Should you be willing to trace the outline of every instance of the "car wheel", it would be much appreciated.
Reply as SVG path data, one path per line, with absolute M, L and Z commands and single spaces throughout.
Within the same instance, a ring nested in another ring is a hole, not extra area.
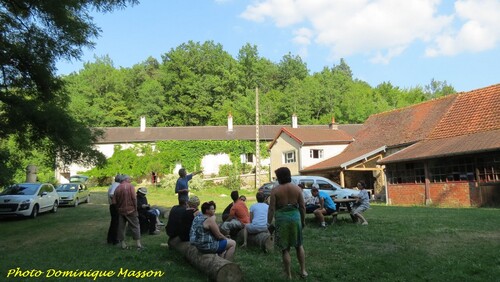
M 90 195 L 88 195 L 86 201 L 86 203 L 90 203 Z
M 53 207 L 51 211 L 52 213 L 56 213 L 58 209 L 58 203 L 56 200 L 53 205 Z
M 36 218 L 38 214 L 39 209 L 38 204 L 35 204 L 32 210 L 32 212 L 30 216 L 32 218 Z
M 74 207 L 77 207 L 79 204 L 79 200 L 80 199 L 76 198 L 74 203 Z

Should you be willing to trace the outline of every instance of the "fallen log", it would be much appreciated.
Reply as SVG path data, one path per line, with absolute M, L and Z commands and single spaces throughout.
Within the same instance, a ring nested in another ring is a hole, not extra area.
M 259 232 L 261 233 L 251 234 L 249 233 L 247 237 L 247 245 L 250 247 L 257 247 L 267 253 L 273 251 L 274 247 L 274 243 L 273 236 L 268 232 Z M 243 230 L 242 230 L 237 234 L 237 238 L 236 240 L 238 244 L 239 245 L 243 244 L 244 241 L 243 236 Z
M 179 252 L 194 266 L 206 274 L 207 274 L 211 281 L 224 282 L 243 281 L 243 275 L 239 265 L 223 258 L 215 254 L 206 254 L 199 252 L 197 248 L 188 242 L 183 242 L 177 237 L 176 237 L 168 241 L 169 247 Z

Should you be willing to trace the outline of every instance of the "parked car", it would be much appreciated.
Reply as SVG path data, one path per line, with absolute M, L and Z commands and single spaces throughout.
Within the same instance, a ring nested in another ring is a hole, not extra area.
M 343 198 L 347 198 L 351 196 L 356 196 L 359 194 L 359 190 L 344 188 L 338 184 L 324 177 L 316 176 L 299 175 L 297 176 L 292 176 L 292 182 L 297 185 L 302 183 L 306 189 L 305 190 L 310 192 L 310 188 L 312 188 L 313 184 L 317 184 L 320 190 L 324 191 L 329 195 L 339 199 Z M 276 186 L 278 182 L 269 182 L 271 183 L 266 183 L 259 188 L 259 191 L 263 192 L 266 198 L 270 195 L 272 188 Z
M 338 199 L 347 198 L 351 196 L 356 196 L 359 194 L 359 190 L 351 189 L 342 187 L 338 184 L 324 177 L 318 176 L 301 175 L 297 176 L 292 176 L 292 182 L 296 184 L 302 183 L 306 189 L 304 190 L 310 190 L 314 183 L 318 185 L 319 189 L 325 192 L 329 195 Z
M 274 188 L 277 184 L 277 182 L 266 182 L 268 183 L 264 183 L 258 190 L 258 192 L 260 192 L 264 194 L 265 196 L 266 201 L 267 199 L 270 195 L 272 188 Z
M 56 189 L 59 195 L 59 205 L 63 206 L 72 206 L 77 207 L 81 202 L 90 203 L 90 191 L 85 184 L 81 183 L 67 183 L 59 185 Z
M 89 179 L 89 177 L 84 175 L 74 175 L 70 176 L 70 183 L 80 183 L 87 184 Z
M 21 183 L 19 184 L 15 184 L 10 186 L 0 193 L 0 215 L 6 215 L 29 216 L 32 218 L 36 218 L 39 213 L 50 211 L 54 213 L 57 212 L 59 201 L 59 196 L 51 183 Z

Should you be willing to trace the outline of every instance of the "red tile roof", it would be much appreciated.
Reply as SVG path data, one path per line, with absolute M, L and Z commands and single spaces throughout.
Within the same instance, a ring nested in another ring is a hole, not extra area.
M 372 152 L 385 150 L 385 147 L 396 147 L 415 143 L 424 139 L 435 127 L 450 108 L 458 95 L 450 95 L 441 98 L 424 102 L 416 105 L 372 115 L 367 120 L 360 131 L 354 136 L 355 141 L 348 146 L 342 153 L 334 157 L 304 169 L 300 172 L 309 172 L 328 169 L 339 168 L 344 164 Z
M 463 93 L 460 93 L 449 111 L 435 128 L 428 138 L 432 139 L 452 137 L 460 135 L 466 135 L 486 131 L 500 129 L 500 84 Z
M 500 129 L 480 132 L 474 134 L 466 135 L 460 135 L 446 138 L 436 139 L 427 139 L 389 156 L 378 162 L 384 164 L 405 161 L 411 161 L 431 158 L 444 157 L 492 151 L 498 151 L 500 148 Z
M 491 151 L 500 149 L 500 84 L 459 94 L 452 106 L 446 113 L 440 122 L 424 141 L 418 143 L 383 159 L 380 163 L 388 163 L 421 159 Z
M 255 140 L 255 125 L 235 125 L 232 132 L 228 131 L 227 126 L 201 126 L 179 127 L 146 127 L 144 132 L 141 132 L 139 127 L 115 127 L 101 128 L 104 132 L 104 136 L 96 143 L 101 144 L 132 143 L 153 142 L 164 140 Z M 282 125 L 261 125 L 259 128 L 259 136 L 261 141 L 271 141 L 282 128 L 292 129 L 290 126 Z M 352 135 L 356 133 L 363 126 L 356 124 L 347 124 L 345 125 L 339 125 L 339 129 Z M 320 130 L 328 130 L 328 125 L 301 125 L 298 129 L 309 129 L 314 128 Z

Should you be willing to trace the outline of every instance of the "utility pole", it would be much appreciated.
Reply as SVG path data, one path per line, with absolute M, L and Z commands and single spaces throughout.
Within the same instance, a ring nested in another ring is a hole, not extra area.
M 257 190 L 260 186 L 260 177 L 259 179 L 260 173 L 260 147 L 259 126 L 259 96 L 258 87 L 256 87 L 255 110 L 256 109 L 255 121 L 256 125 L 256 138 L 255 142 L 256 146 L 255 153 L 255 162 L 256 160 L 255 169 L 255 187 Z

